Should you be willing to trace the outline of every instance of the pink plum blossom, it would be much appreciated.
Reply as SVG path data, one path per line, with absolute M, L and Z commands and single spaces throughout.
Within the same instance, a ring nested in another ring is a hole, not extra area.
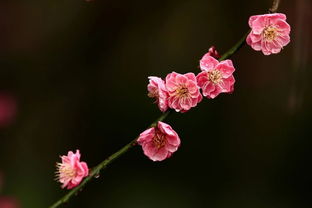
M 257 15 L 249 17 L 249 24 L 251 31 L 246 39 L 247 44 L 251 46 L 254 50 L 258 51 L 262 51 L 264 55 L 267 55 L 279 53 L 283 47 L 287 45 L 290 41 L 290 37 L 289 35 L 291 30 L 290 26 L 286 21 L 286 15 L 281 13 L 275 13 L 271 14 Z
M 200 61 L 200 68 L 203 71 L 196 76 L 198 85 L 202 90 L 204 96 L 212 99 L 221 93 L 230 93 L 234 90 L 234 86 L 235 80 L 232 74 L 235 70 L 231 60 L 225 60 L 220 62 L 206 53 Z
M 202 95 L 200 93 L 199 88 L 197 84 L 196 75 L 195 77 L 194 73 L 181 74 L 174 72 L 172 72 L 166 76 L 166 87 L 169 93 L 168 104 L 169 107 L 174 109 L 178 112 L 185 112 L 196 106 L 202 99 Z
M 15 197 L 7 196 L 1 196 L 0 194 L 0 208 L 20 208 L 20 205 L 18 201 Z M 0 192 L 1 194 L 1 189 L 4 182 L 4 175 L 0 170 Z
M 159 109 L 163 112 L 165 112 L 168 108 L 168 103 L 167 99 L 168 97 L 168 92 L 165 85 L 164 81 L 161 78 L 153 76 L 150 76 L 149 79 L 149 83 L 147 87 L 148 91 L 148 96 L 154 98 L 156 98 L 156 102 L 158 105 Z
M 19 202 L 15 198 L 7 196 L 0 196 L 0 208 L 20 208 L 20 206 Z
M 80 162 L 80 154 L 79 150 L 76 150 L 76 154 L 71 151 L 68 152 L 68 155 L 61 156 L 62 162 L 63 163 L 57 163 L 57 167 L 58 169 L 57 173 L 58 181 L 63 184 L 62 185 L 62 189 L 63 188 L 67 187 L 67 189 L 71 189 L 79 185 L 83 178 L 87 176 L 88 176 L 89 172 L 86 162 Z
M 3 174 L 0 170 L 0 193 L 3 185 Z
M 172 129 L 170 125 L 167 124 L 162 122 L 158 122 L 157 126 L 148 129 L 141 133 L 137 141 L 137 143 L 141 145 L 145 155 L 149 158 L 154 161 L 160 161 L 164 160 L 172 155 L 177 150 L 180 145 L 180 139 L 177 133 Z
M 16 99 L 12 94 L 5 92 L 0 92 L 0 128 L 3 127 L 7 127 L 14 122 L 16 116 L 17 108 L 17 104 Z
M 216 50 L 215 46 L 211 46 L 208 51 L 207 55 L 209 55 L 217 59 L 221 58 L 220 57 L 220 56 L 217 50 Z

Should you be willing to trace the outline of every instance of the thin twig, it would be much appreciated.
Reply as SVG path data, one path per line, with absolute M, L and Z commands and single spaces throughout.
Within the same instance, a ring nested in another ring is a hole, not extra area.
M 220 61 L 227 59 L 230 57 L 236 52 L 246 43 L 245 41 L 247 36 L 250 32 L 250 29 L 234 46 L 225 53 L 223 54 L 219 60 Z
M 280 2 L 280 0 L 273 0 L 273 2 L 272 6 L 269 10 L 270 13 L 274 13 L 277 12 Z
M 68 202 L 71 197 L 75 195 L 84 188 L 85 185 L 92 179 L 97 177 L 103 169 L 104 169 L 111 163 L 118 158 L 124 154 L 136 144 L 138 138 L 135 138 L 135 139 L 110 156 L 92 169 L 92 170 L 88 177 L 87 177 L 82 181 L 80 185 L 71 190 L 65 195 L 51 206 L 48 208 L 56 208 L 65 203 Z M 245 41 L 246 38 L 250 31 L 248 31 L 234 46 L 225 53 L 223 55 L 219 60 L 219 61 L 227 59 L 233 55 L 235 53 L 244 45 Z M 167 111 L 167 112 L 163 114 L 150 125 L 150 127 L 157 125 L 157 122 L 165 120 L 167 117 L 172 111 Z M 280 1 L 281 0 L 273 0 L 273 4 L 269 11 L 273 13 L 277 11 Z

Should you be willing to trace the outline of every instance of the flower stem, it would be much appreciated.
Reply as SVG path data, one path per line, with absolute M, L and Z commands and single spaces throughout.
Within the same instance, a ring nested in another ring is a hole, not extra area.
M 245 44 L 245 41 L 247 36 L 250 32 L 250 29 L 234 46 L 225 53 L 222 56 L 219 60 L 220 61 L 224 60 L 230 57 L 237 51 Z
M 70 198 L 74 195 L 78 194 L 90 180 L 97 177 L 103 169 L 105 169 L 108 165 L 121 156 L 134 146 L 135 146 L 138 138 L 137 136 L 136 138 L 113 154 L 96 166 L 94 167 L 88 177 L 85 178 L 78 186 L 71 190 L 65 195 L 51 206 L 48 208 L 56 208 L 65 203 L 69 201 Z M 245 41 L 246 38 L 250 31 L 248 31 L 234 46 L 225 53 L 222 56 L 219 60 L 220 61 L 224 60 L 230 57 L 235 53 L 244 45 Z M 165 120 L 170 113 L 174 111 L 170 110 L 169 110 L 168 111 L 164 113 L 151 124 L 150 127 L 156 126 L 158 122 L 158 121 L 162 121 Z M 278 8 L 280 0 L 273 0 L 273 4 L 269 11 L 272 12 L 276 12 Z

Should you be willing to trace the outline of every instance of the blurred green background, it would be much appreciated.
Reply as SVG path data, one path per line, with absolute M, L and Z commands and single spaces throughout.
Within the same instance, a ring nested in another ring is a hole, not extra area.
M 0 8 L 0 92 L 10 96 L 16 101 L 16 114 L 10 124 L 0 127 L 0 171 L 3 177 L 0 195 L 15 197 L 20 203 L 22 208 L 46 208 L 67 192 L 54 180 L 55 164 L 69 150 L 81 149 L 82 157 L 92 167 L 117 150 L 144 130 L 160 113 L 153 101 L 147 97 L 146 87 L 149 75 L 164 76 L 171 71 L 182 73 L 190 71 L 198 72 L 199 59 L 213 44 L 221 54 L 230 48 L 248 29 L 247 19 L 252 15 L 266 13 L 271 4 L 270 0 L 255 1 L 197 0 L 162 0 L 154 1 L 132 0 L 96 0 L 89 2 L 81 0 L 57 0 L 37 1 L 1 0 Z M 238 208 L 303 208 L 312 206 L 312 151 L 311 118 L 312 114 L 311 71 L 312 4 L 310 0 L 285 1 L 281 2 L 279 11 L 285 13 L 292 28 L 290 44 L 278 55 L 265 56 L 246 45 L 232 57 L 236 70 L 235 75 L 236 81 L 234 94 L 229 95 L 223 94 L 212 100 L 206 99 L 195 108 L 184 114 L 173 114 L 166 120 L 180 135 L 183 145 L 171 158 L 163 162 L 152 162 L 144 156 L 140 147 L 136 147 L 115 162 L 64 207 L 73 208 L 143 208 L 170 207 L 187 208 L 191 207 Z

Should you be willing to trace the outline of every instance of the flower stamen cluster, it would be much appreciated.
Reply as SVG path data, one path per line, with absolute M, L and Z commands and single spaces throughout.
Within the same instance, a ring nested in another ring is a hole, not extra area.
M 153 139 L 153 142 L 154 144 L 158 149 L 164 146 L 165 146 L 166 142 L 165 137 L 156 127 L 155 131 L 155 135 Z
M 276 40 L 274 39 L 278 36 L 277 29 L 277 28 L 271 25 L 266 27 L 265 27 L 262 33 L 262 34 L 265 40 L 266 39 L 267 41 L 271 41 Z
M 214 82 L 212 83 L 217 84 L 221 82 L 222 80 L 222 75 L 220 71 L 214 69 L 214 70 L 211 71 L 207 73 L 209 81 Z
M 189 96 L 189 92 L 186 86 L 182 85 L 176 90 L 176 96 L 181 97 L 188 97 Z

